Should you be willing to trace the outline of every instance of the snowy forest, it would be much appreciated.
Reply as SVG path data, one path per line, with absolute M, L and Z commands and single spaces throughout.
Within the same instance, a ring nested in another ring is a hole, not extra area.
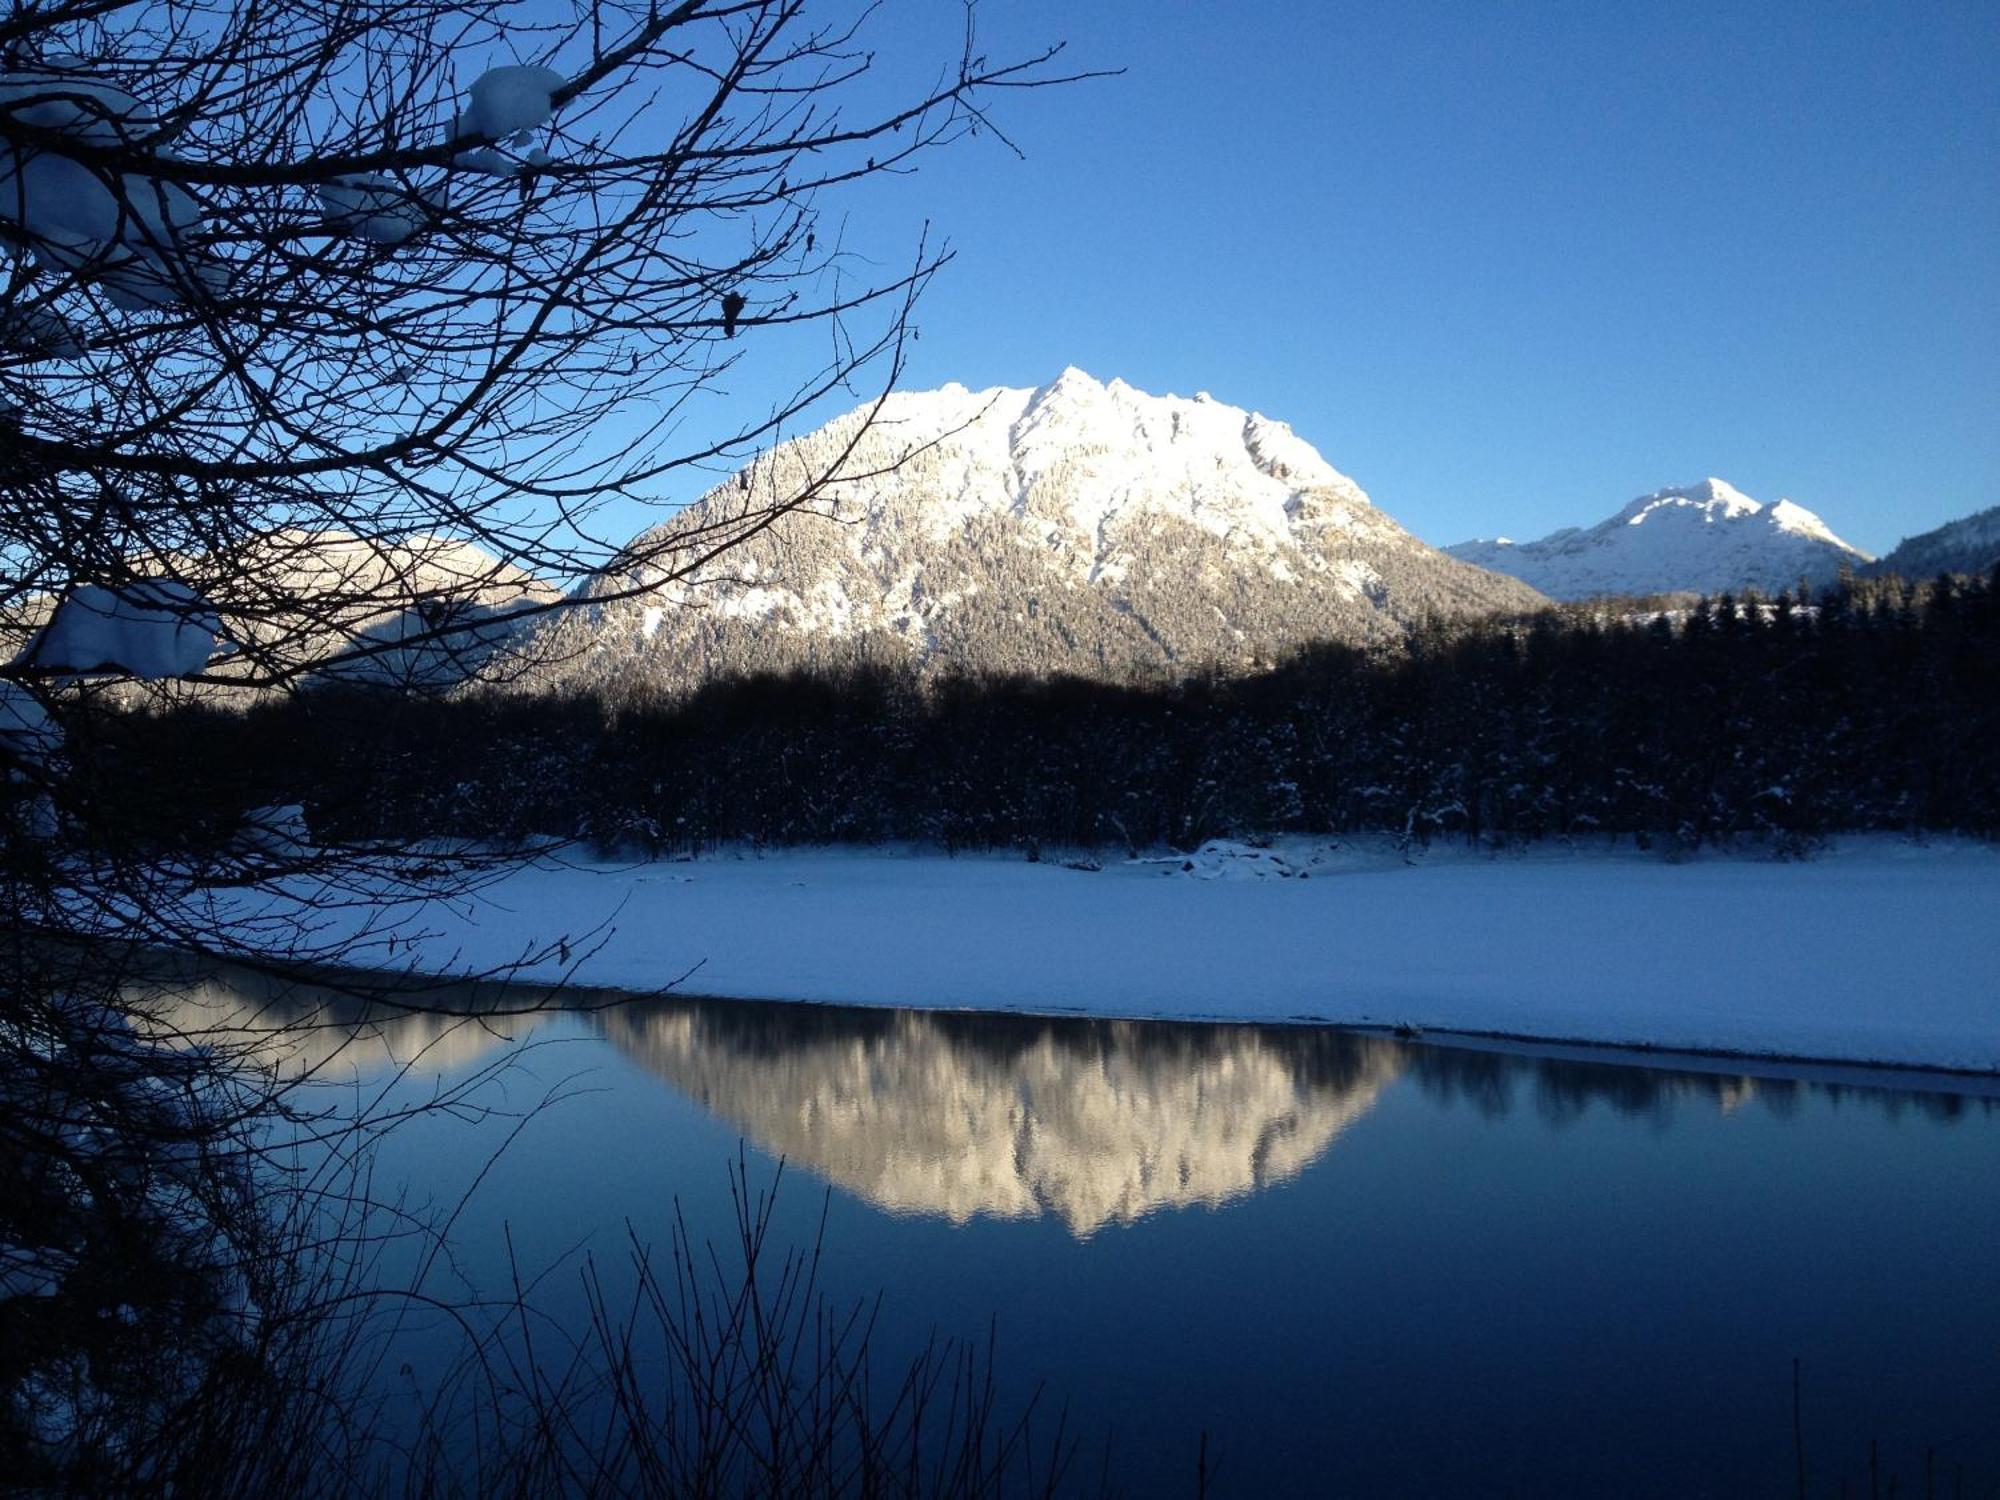
M 1317 645 L 1264 673 L 1133 689 L 1062 677 L 919 680 L 912 668 L 734 677 L 652 706 L 611 705 L 598 696 L 500 693 L 425 702 L 372 690 L 323 688 L 254 709 L 105 715 L 71 737 L 103 795 L 131 796 L 134 826 L 150 807 L 199 808 L 221 833 L 251 804 L 300 804 L 317 839 L 577 837 L 604 853 L 698 852 L 708 845 L 917 840 L 950 849 L 1193 846 L 1212 836 L 1387 831 L 1415 841 L 1627 837 L 1669 853 L 1729 840 L 1762 839 L 1789 856 L 1842 829 L 1995 833 L 2000 813 L 2000 596 L 1988 578 L 1946 576 L 1928 584 L 1849 578 L 1811 602 L 1717 599 L 1677 612 L 1573 606 L 1504 621 L 1419 627 L 1395 648 Z

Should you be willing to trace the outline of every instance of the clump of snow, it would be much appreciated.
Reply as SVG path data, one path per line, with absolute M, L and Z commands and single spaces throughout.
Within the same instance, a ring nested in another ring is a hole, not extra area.
M 1190 854 L 1134 858 L 1130 864 L 1159 867 L 1163 873 L 1198 879 L 1232 881 L 1294 878 L 1305 872 L 1303 866 L 1268 847 L 1258 847 L 1239 840 L 1209 840 Z
M 129 92 L 90 77 L 89 66 L 82 58 L 54 57 L 43 67 L 14 69 L 0 74 L 0 113 L 38 129 L 59 131 L 95 146 L 113 146 L 142 139 L 151 121 L 149 113 Z
M 236 842 L 244 851 L 276 858 L 296 857 L 310 851 L 311 836 L 302 805 L 291 804 L 256 808 L 246 814 Z
M 460 169 L 503 179 L 518 176 L 522 168 L 521 164 L 490 147 L 480 147 L 453 157 L 454 165 Z
M 553 112 L 552 94 L 566 83 L 561 74 L 537 65 L 509 65 L 488 70 L 470 85 L 468 105 L 454 117 L 446 133 L 447 142 L 502 142 L 523 153 L 518 157 L 508 155 L 493 144 L 470 144 L 452 158 L 456 170 L 504 179 L 518 177 L 525 167 L 547 166 L 553 159 L 543 147 L 533 144 L 533 132 L 548 121 Z M 404 243 L 423 228 L 428 218 L 422 196 L 384 177 L 370 174 L 344 177 L 322 186 L 318 194 L 327 226 L 336 232 L 350 234 L 375 244 L 393 246 Z
M 425 217 L 419 201 L 385 177 L 373 175 L 344 177 L 320 186 L 318 193 L 328 227 L 382 245 L 401 244 L 423 227 Z
M 540 65 L 508 65 L 487 70 L 470 86 L 468 106 L 454 118 L 447 133 L 447 140 L 504 142 L 524 155 L 520 158 L 511 157 L 489 145 L 477 145 L 455 155 L 452 163 L 459 169 L 500 178 L 517 177 L 526 166 L 546 166 L 552 159 L 546 149 L 534 143 L 534 133 L 548 122 L 554 111 L 553 95 L 567 83 L 561 74 Z
M 522 135 L 544 126 L 553 113 L 552 95 L 567 82 L 559 73 L 539 65 L 512 65 L 489 69 L 471 85 L 469 106 L 454 120 L 452 138 L 485 137 L 496 141 Z M 519 138 L 514 144 L 525 146 L 528 140 Z
M 201 205 L 191 193 L 167 177 L 131 172 L 106 174 L 51 148 L 0 144 L 0 219 L 27 248 L 36 264 L 96 282 L 114 305 L 125 311 L 176 304 L 191 283 L 218 289 L 221 267 L 194 255 L 186 239 L 201 217 Z M 90 148 L 145 146 L 157 127 L 152 113 L 131 94 L 94 76 L 92 66 L 78 59 L 63 59 L 44 67 L 0 72 L 0 116 L 64 135 Z M 155 148 L 154 160 L 171 163 L 171 153 Z
M 201 670 L 214 652 L 221 625 L 190 587 L 171 579 L 144 579 L 119 592 L 93 583 L 73 587 L 49 622 L 22 654 L 23 661 L 34 666 L 74 672 L 114 671 L 149 680 L 177 677 Z

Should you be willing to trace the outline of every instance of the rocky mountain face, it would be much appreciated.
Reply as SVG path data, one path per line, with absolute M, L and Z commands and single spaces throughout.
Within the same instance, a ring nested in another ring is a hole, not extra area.
M 1418 619 L 1529 610 L 1545 602 L 1523 583 L 1458 562 L 1412 537 L 1283 423 L 1202 396 L 1157 397 L 1071 369 L 1040 389 L 941 390 L 897 395 L 776 448 L 666 525 L 643 536 L 585 592 L 594 601 L 538 635 L 536 682 L 617 693 L 677 690 L 716 673 L 914 661 L 925 672 L 1066 673 L 1113 681 L 1151 681 L 1204 669 L 1251 669 L 1309 641 L 1391 641 Z M 760 511 L 826 474 L 808 502 L 709 562 L 687 568 L 706 538 L 748 529 Z
M 1934 578 L 1941 573 L 1988 573 L 2000 567 L 2000 505 L 1948 523 L 1929 532 L 1907 538 L 1862 572 L 1872 575 L 1895 574 L 1914 581 Z
M 1504 539 L 1471 541 L 1445 549 L 1457 559 L 1517 577 L 1554 599 L 1571 600 L 1618 594 L 1644 595 L 1691 591 L 1712 595 L 1755 588 L 1769 596 L 1796 587 L 1802 578 L 1815 587 L 1833 580 L 1842 564 L 1867 564 L 1870 556 L 1840 539 L 1812 512 L 1785 499 L 1767 505 L 1747 497 L 1719 478 L 1709 478 L 1694 486 L 1666 489 L 1637 498 L 1605 521 L 1588 528 L 1567 528 L 1526 544 Z

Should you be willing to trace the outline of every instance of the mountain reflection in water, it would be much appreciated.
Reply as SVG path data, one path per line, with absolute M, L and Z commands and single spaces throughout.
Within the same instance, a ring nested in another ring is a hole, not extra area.
M 1940 1118 L 1995 1106 L 1992 1097 L 1559 1059 L 1408 1041 L 1325 1028 L 1094 1020 L 693 999 L 621 999 L 598 992 L 547 993 L 490 985 L 428 988 L 384 1005 L 348 988 L 294 985 L 243 971 L 208 970 L 164 983 L 151 1009 L 178 1031 L 234 1038 L 284 1074 L 452 1073 L 485 1064 L 552 1018 L 568 1017 L 775 1156 L 781 1156 L 887 1212 L 949 1219 L 1058 1217 L 1079 1239 L 1164 1209 L 1220 1205 L 1300 1175 L 1403 1076 L 1437 1101 L 1500 1117 L 1525 1104 L 1558 1129 L 1595 1106 L 1663 1120 L 1684 1102 L 1731 1112 L 1750 1102 L 1783 1114 L 1810 1088 L 1893 1113 L 1912 1108 Z
M 757 1142 L 888 1211 L 949 1218 L 1058 1216 L 1079 1238 L 1159 1209 L 1219 1204 L 1298 1174 L 1371 1106 L 1403 1064 L 1395 1044 L 1346 1034 L 909 1012 L 836 1011 L 722 1002 L 656 1002 L 605 1013 L 602 1030 L 621 1050 Z

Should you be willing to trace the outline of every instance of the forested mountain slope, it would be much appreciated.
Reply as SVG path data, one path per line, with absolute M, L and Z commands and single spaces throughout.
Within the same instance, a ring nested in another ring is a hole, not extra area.
M 1902 541 L 1891 551 L 1864 571 L 1872 575 L 1896 575 L 1909 579 L 1931 579 L 1942 573 L 1987 573 L 2000 564 L 2000 506 L 1995 506 Z

